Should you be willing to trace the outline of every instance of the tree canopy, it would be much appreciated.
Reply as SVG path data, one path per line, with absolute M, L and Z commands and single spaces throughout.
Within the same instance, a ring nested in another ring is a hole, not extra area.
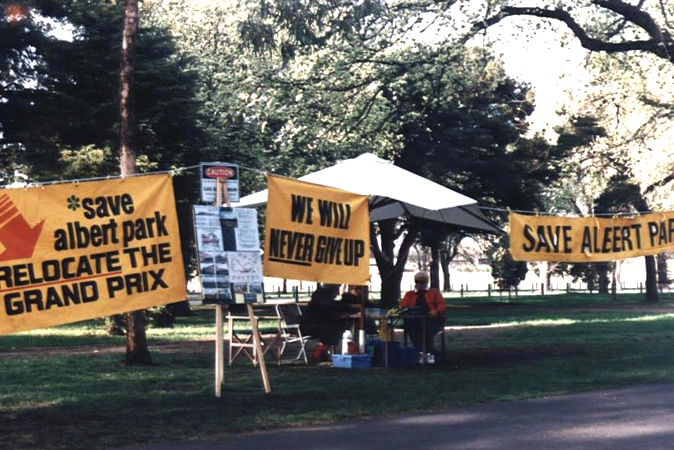
M 2 21 L 0 31 L 5 78 L 0 85 L 0 117 L 2 154 L 14 161 L 24 173 L 36 180 L 59 179 L 66 173 L 71 173 L 76 161 L 89 158 L 89 150 L 96 149 L 99 153 L 96 166 L 82 162 L 87 171 L 79 176 L 109 175 L 116 172 L 118 165 L 116 152 L 119 138 L 119 77 L 122 14 L 121 3 L 44 2 L 33 5 L 26 17 L 16 22 Z M 138 129 L 135 135 L 139 156 L 149 164 L 155 168 L 165 169 L 177 164 L 188 164 L 198 161 L 204 133 L 198 126 L 199 112 L 193 91 L 195 82 L 194 75 L 182 69 L 186 62 L 177 57 L 173 40 L 166 31 L 158 28 L 141 28 L 139 35 L 134 105 Z
M 579 148 L 590 148 L 600 128 L 587 110 L 573 117 L 556 144 L 528 133 L 528 118 L 536 105 L 529 85 L 508 77 L 500 62 L 488 50 L 477 47 L 473 38 L 487 28 L 519 16 L 566 26 L 590 49 L 611 52 L 638 51 L 671 63 L 670 6 L 631 4 L 618 0 L 560 1 L 553 7 L 523 7 L 508 0 L 492 0 L 478 4 L 467 0 L 335 2 L 331 0 L 244 3 L 231 0 L 207 3 L 184 0 L 141 2 L 142 24 L 138 38 L 135 109 L 138 128 L 135 138 L 139 154 L 151 169 L 190 165 L 201 160 L 223 160 L 288 176 L 297 176 L 369 150 L 495 208 L 535 209 L 543 206 L 560 174 L 573 174 L 583 164 L 582 157 L 568 157 Z M 0 28 L 0 55 L 4 78 L 0 82 L 0 156 L 11 166 L 38 179 L 98 169 L 102 174 L 116 166 L 117 110 L 121 2 L 39 1 L 31 2 L 31 8 L 8 13 Z M 377 226 L 384 256 L 401 233 L 413 239 L 425 225 L 405 220 Z M 258 187 L 256 179 L 244 170 L 244 192 Z M 68 25 L 72 38 L 59 38 L 49 32 Z M 388 265 L 401 267 L 389 258 Z
M 641 1 L 632 3 L 621 0 L 560 1 L 553 7 L 538 7 L 514 6 L 515 2 L 504 0 L 489 1 L 481 20 L 475 23 L 473 31 L 482 30 L 511 17 L 526 16 L 558 22 L 570 30 L 584 48 L 595 52 L 618 53 L 638 51 L 652 54 L 674 64 L 674 26 L 672 20 L 674 7 L 667 2 L 650 2 Z

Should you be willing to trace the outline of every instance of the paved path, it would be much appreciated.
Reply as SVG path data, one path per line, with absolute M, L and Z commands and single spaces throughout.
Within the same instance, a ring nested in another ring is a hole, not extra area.
M 122 450 L 260 450 L 264 449 L 285 450 L 328 450 L 459 449 L 463 450 L 480 449 L 525 450 L 529 449 L 618 450 L 674 449 L 674 383 L 657 384 L 523 401 L 487 404 L 426 414 L 405 415 L 365 421 L 353 421 L 328 426 L 287 429 L 275 431 L 229 435 L 213 441 L 193 441 L 177 443 L 127 446 Z

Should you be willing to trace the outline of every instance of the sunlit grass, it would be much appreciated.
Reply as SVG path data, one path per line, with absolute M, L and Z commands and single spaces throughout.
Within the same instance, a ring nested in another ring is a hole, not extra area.
M 539 298 L 504 305 L 489 301 L 449 302 L 446 362 L 426 367 L 355 370 L 297 364 L 267 365 L 272 394 L 264 394 L 259 370 L 244 358 L 226 369 L 221 400 L 213 397 L 213 342 L 192 343 L 189 348 L 152 346 L 153 367 L 126 367 L 118 354 L 94 351 L 72 354 L 62 351 L 40 354 L 34 347 L 98 345 L 109 342 L 123 347 L 125 338 L 104 336 L 103 322 L 95 321 L 0 337 L 0 419 L 3 425 L 3 447 L 15 449 L 100 449 L 136 443 L 191 439 L 237 432 L 338 421 L 344 419 L 536 397 L 674 379 L 674 313 L 651 311 L 636 299 L 614 302 L 599 302 L 591 297 L 556 298 L 548 303 Z M 213 341 L 215 329 L 213 310 L 199 310 L 195 316 L 177 318 L 174 328 L 147 328 L 150 345 L 160 342 Z
M 651 314 L 637 317 L 619 317 L 607 318 L 585 319 L 575 319 L 565 318 L 551 319 L 529 320 L 502 322 L 492 327 L 516 327 L 557 326 L 579 324 L 613 323 L 626 322 L 651 322 L 674 319 L 674 314 Z

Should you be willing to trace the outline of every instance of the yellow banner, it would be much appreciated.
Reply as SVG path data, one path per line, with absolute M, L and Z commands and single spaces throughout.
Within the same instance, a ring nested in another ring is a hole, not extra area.
M 369 275 L 369 218 L 368 197 L 333 188 L 270 175 L 268 179 L 268 194 L 264 259 L 263 267 L 265 276 L 331 283 L 365 284 Z
M 581 217 L 576 218 L 545 216 L 534 216 L 510 213 L 510 252 L 515 260 L 524 261 L 589 262 L 611 261 L 654 254 L 674 250 L 674 212 L 646 214 L 633 218 L 615 218 Z
M 47 327 L 141 309 L 186 299 L 186 289 L 172 181 L 170 175 L 153 175 L 111 180 L 61 184 L 38 187 L 0 190 L 0 329 L 0 335 Z

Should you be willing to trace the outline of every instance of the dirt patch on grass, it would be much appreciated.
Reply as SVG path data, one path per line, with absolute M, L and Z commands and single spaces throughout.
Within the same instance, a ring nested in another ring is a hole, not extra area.
M 0 351 L 0 357 L 35 357 L 55 355 L 108 354 L 118 354 L 123 355 L 127 352 L 125 345 L 115 344 L 96 344 L 92 345 L 71 346 L 57 347 L 39 347 L 15 349 L 9 349 Z M 214 347 L 213 341 L 176 341 L 174 342 L 149 342 L 149 348 L 150 352 L 156 351 L 164 353 L 193 352 L 202 352 L 213 351 Z
M 580 306 L 558 307 L 553 307 L 544 304 L 538 305 L 533 305 L 530 303 L 519 303 L 515 301 L 506 303 L 501 302 L 483 303 L 467 305 L 451 305 L 447 307 L 448 316 L 451 316 L 452 309 L 460 310 L 481 311 L 491 312 L 498 311 L 516 311 L 520 310 L 535 311 L 558 312 L 599 312 L 604 311 L 608 312 L 617 311 L 622 311 L 662 313 L 674 313 L 674 305 L 668 304 L 611 304 Z
M 515 328 L 517 324 L 504 324 L 468 326 L 446 326 L 450 359 L 457 358 L 467 363 L 480 364 L 503 362 L 516 362 L 524 359 L 534 359 L 555 354 L 574 352 L 579 349 L 537 349 L 524 356 L 520 352 L 498 347 L 498 336 Z M 576 306 L 552 308 L 543 304 L 535 305 L 515 301 L 507 303 L 499 302 L 448 306 L 447 314 L 451 322 L 452 310 L 467 310 L 489 313 L 512 311 L 515 315 L 519 310 L 534 311 L 544 311 L 550 313 L 577 312 L 613 312 L 618 311 L 659 314 L 674 314 L 674 306 L 670 304 L 627 304 Z M 36 357 L 53 355 L 102 354 L 118 354 L 123 357 L 126 351 L 125 343 L 112 343 L 58 347 L 40 347 L 12 349 L 0 349 L 0 357 Z M 149 352 L 170 353 L 191 352 L 210 353 L 214 351 L 214 340 L 182 341 L 156 341 L 149 339 Z M 468 341 L 480 347 L 479 342 L 488 342 L 489 346 L 477 356 L 474 352 L 469 354 L 453 353 L 451 349 L 452 341 Z M 306 347 L 310 353 L 316 343 L 313 339 Z M 397 337 L 402 340 L 401 330 L 397 330 Z M 225 341 L 225 353 L 228 345 Z

